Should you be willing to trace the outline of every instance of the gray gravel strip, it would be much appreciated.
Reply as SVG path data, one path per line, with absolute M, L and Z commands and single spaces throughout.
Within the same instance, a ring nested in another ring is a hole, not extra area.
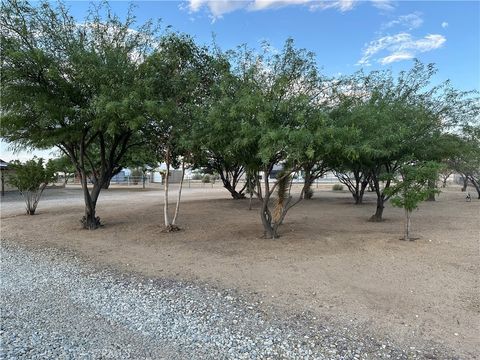
M 370 359 L 453 358 L 436 349 L 428 349 L 428 353 L 415 349 L 400 349 L 387 339 L 375 339 L 354 328 L 339 328 L 320 324 L 307 314 L 292 317 L 257 302 L 249 301 L 231 291 L 220 290 L 201 285 L 161 279 L 149 279 L 130 274 L 120 274 L 110 269 L 99 269 L 71 254 L 54 249 L 28 250 L 3 241 L 1 245 L 1 298 L 0 359 L 261 359 Z

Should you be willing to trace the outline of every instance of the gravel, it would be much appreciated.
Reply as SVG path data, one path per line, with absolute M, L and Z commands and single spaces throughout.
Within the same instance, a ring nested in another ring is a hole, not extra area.
M 421 350 L 413 347 L 401 348 L 390 340 L 371 337 L 362 330 L 354 327 L 345 328 L 322 322 L 307 313 L 291 316 L 256 300 L 248 299 L 231 290 L 222 290 L 206 285 L 162 279 L 149 279 L 133 274 L 123 274 L 111 269 L 99 268 L 73 254 L 57 249 L 28 249 L 3 241 L 1 245 L 1 296 L 0 359 L 243 359 L 402 359 L 423 358 L 436 359 L 453 358 L 437 347 Z

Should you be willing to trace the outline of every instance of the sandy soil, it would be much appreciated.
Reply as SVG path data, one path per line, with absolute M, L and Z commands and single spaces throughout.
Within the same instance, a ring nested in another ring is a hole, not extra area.
M 206 187 L 186 189 L 179 222 L 184 231 L 176 233 L 162 233 L 162 192 L 158 189 L 110 189 L 103 194 L 98 206 L 98 214 L 106 226 L 96 231 L 81 230 L 79 220 L 83 214 L 81 193 L 78 189 L 51 190 L 40 204 L 37 215 L 29 217 L 22 215 L 23 205 L 14 194 L 7 195 L 2 203 L 2 237 L 34 248 L 48 246 L 67 248 L 97 263 L 152 276 L 204 282 L 224 288 L 235 289 L 281 307 L 290 312 L 309 312 L 315 317 L 347 326 L 352 321 L 381 336 L 388 336 L 399 343 L 422 346 L 437 343 L 453 349 L 461 358 L 475 358 L 480 352 L 479 248 L 480 232 L 480 201 L 465 202 L 463 194 L 456 188 L 445 189 L 436 202 L 423 203 L 413 217 L 413 231 L 419 239 L 414 242 L 399 241 L 403 228 L 403 212 L 389 206 L 385 210 L 385 223 L 371 223 L 366 221 L 375 209 L 374 197 L 368 193 L 365 205 L 354 206 L 348 192 L 333 192 L 327 186 L 316 189 L 314 200 L 302 202 L 288 214 L 278 240 L 263 240 L 257 202 L 250 212 L 247 200 L 229 200 L 227 191 Z

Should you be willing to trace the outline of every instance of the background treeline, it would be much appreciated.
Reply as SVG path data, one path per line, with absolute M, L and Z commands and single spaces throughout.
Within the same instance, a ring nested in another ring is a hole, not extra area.
M 106 4 L 93 6 L 82 24 L 74 19 L 63 4 L 3 1 L 1 11 L 1 136 L 18 147 L 49 148 L 55 146 L 68 158 L 81 179 L 85 201 L 84 228 L 95 229 L 101 224 L 95 206 L 101 191 L 122 167 L 163 163 L 167 165 L 165 188 L 165 227 L 175 231 L 181 196 L 181 186 L 172 217 L 168 208 L 168 173 L 171 168 L 201 168 L 207 172 L 218 173 L 225 187 L 236 200 L 248 194 L 261 200 L 260 216 L 267 237 L 274 238 L 289 209 L 301 200 L 312 198 L 312 182 L 332 170 L 351 192 L 355 203 L 359 205 L 368 186 L 377 194 L 377 208 L 370 220 L 381 221 L 386 200 L 392 198 L 397 205 L 405 208 L 407 217 L 419 202 L 435 194 L 438 174 L 461 173 L 480 192 L 480 154 L 479 99 L 475 93 L 456 90 L 449 82 L 438 84 L 433 83 L 436 67 L 415 61 L 410 70 L 394 74 L 389 71 L 358 72 L 350 76 L 327 77 L 319 71 L 315 54 L 296 47 L 292 39 L 288 39 L 281 50 L 273 52 L 268 45 L 257 51 L 244 46 L 227 51 L 199 45 L 188 35 L 160 29 L 152 21 L 137 27 L 133 10 L 123 19 L 114 14 Z M 304 180 L 301 189 L 292 186 L 292 175 L 302 171 Z M 280 164 L 282 171 L 273 170 Z

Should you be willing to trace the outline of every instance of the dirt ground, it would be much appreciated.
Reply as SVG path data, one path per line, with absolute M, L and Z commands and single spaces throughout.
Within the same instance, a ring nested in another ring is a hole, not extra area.
M 79 189 L 50 190 L 40 203 L 37 216 L 23 216 L 23 205 L 14 194 L 7 195 L 2 203 L 1 225 L 2 237 L 34 248 L 48 246 L 67 248 L 97 263 L 152 276 L 204 282 L 218 287 L 233 289 L 291 312 L 310 312 L 313 316 L 347 326 L 351 321 L 360 324 L 373 333 L 387 336 L 401 344 L 420 345 L 438 343 L 450 348 L 463 358 L 475 358 L 480 352 L 480 307 L 479 290 L 480 268 L 480 201 L 465 202 L 463 193 L 456 186 L 443 191 L 436 202 L 423 203 L 413 216 L 413 231 L 418 240 L 414 242 L 399 241 L 403 230 L 403 212 L 388 205 L 384 213 L 386 221 L 380 224 L 366 221 L 375 209 L 374 197 L 368 193 L 365 205 L 354 206 L 349 192 L 332 192 L 329 185 L 317 189 L 312 200 L 303 202 L 289 212 L 276 240 L 261 239 L 262 230 L 256 201 L 252 211 L 248 211 L 248 200 L 230 200 L 225 189 L 205 187 L 185 190 L 179 222 L 184 231 L 176 233 L 162 233 L 162 191 L 158 189 L 111 189 L 102 194 L 98 206 L 98 214 L 105 226 L 95 231 L 81 230 L 79 220 L 83 214 L 81 193 Z

